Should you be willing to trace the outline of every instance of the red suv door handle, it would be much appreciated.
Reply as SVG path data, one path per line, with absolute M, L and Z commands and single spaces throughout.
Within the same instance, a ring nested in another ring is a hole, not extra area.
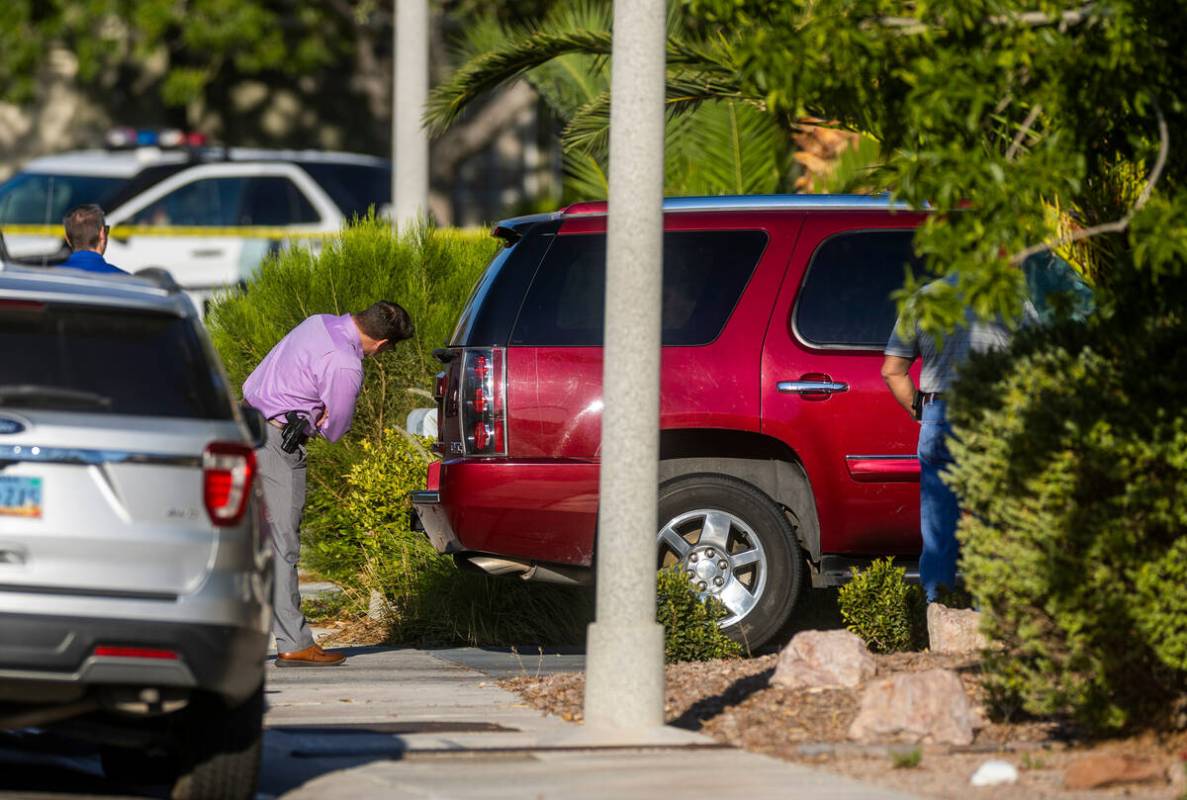
M 803 395 L 827 395 L 847 391 L 849 387 L 847 383 L 829 380 L 827 376 L 823 379 L 787 381 L 778 382 L 777 387 L 778 392 Z

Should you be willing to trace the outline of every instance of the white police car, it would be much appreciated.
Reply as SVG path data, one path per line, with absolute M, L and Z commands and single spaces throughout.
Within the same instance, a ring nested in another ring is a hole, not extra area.
M 112 230 L 105 259 L 130 273 L 148 267 L 166 268 L 199 305 L 216 290 L 239 283 L 251 275 L 268 251 L 287 241 L 335 232 L 351 217 L 366 214 L 369 206 L 384 214 L 390 206 L 391 162 L 371 156 L 332 152 L 209 147 L 198 137 L 175 131 L 163 132 L 120 130 L 108 136 L 108 148 L 78 151 L 35 159 L 0 187 L 0 229 L 5 232 L 10 258 L 26 263 L 56 263 L 69 254 L 59 229 L 64 212 L 81 203 L 97 203 L 105 209 Z

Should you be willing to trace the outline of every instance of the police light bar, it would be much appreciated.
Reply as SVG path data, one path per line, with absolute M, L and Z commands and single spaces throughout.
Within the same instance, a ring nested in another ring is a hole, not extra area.
M 137 139 L 137 133 L 135 129 L 126 127 L 120 127 L 108 131 L 106 138 L 106 143 L 109 148 L 118 149 L 135 146 Z
M 181 131 L 177 129 L 167 129 L 160 132 L 157 137 L 157 142 L 160 147 L 167 148 L 179 147 L 185 144 L 185 134 Z
M 207 141 L 205 135 L 197 132 L 188 132 L 173 128 L 160 130 L 147 128 L 117 127 L 108 131 L 105 138 L 108 149 L 129 149 L 139 147 L 158 147 L 164 149 L 187 147 L 200 147 L 206 145 Z

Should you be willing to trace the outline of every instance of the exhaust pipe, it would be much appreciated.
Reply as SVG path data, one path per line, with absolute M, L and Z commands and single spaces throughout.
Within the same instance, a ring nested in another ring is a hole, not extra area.
M 573 586 L 586 586 L 592 584 L 592 570 L 552 564 L 541 564 L 537 562 L 476 554 L 454 554 L 455 562 L 460 568 L 500 577 L 518 577 L 523 580 Z
M 532 571 L 532 565 L 528 562 L 483 555 L 468 556 L 460 554 L 454 559 L 460 564 L 474 568 L 486 574 L 499 577 L 524 576 Z

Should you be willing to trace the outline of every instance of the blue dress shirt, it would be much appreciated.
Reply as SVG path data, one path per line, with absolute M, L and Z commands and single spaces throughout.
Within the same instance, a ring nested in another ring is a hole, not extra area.
M 84 271 L 100 273 L 129 274 L 123 270 L 106 262 L 102 255 L 96 251 L 86 250 L 79 250 L 73 252 L 65 262 L 61 264 L 62 267 L 82 270 Z

